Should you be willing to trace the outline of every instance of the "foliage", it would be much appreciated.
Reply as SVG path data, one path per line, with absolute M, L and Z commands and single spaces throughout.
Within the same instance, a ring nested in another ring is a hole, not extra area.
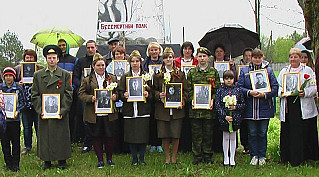
M 306 33 L 300 34 L 295 31 L 291 34 L 289 36 L 288 34 L 288 39 L 290 39 L 294 41 L 296 43 L 302 39 L 303 38 L 307 36 L 307 34 Z
M 274 63 L 284 63 L 288 62 L 288 59 L 289 51 L 295 44 L 295 42 L 293 40 L 281 37 L 278 37 L 274 44 L 274 48 L 273 59 Z
M 22 60 L 23 48 L 22 42 L 20 41 L 16 33 L 12 32 L 11 32 L 8 30 L 0 39 L 0 68 L 1 70 L 5 67 L 8 66 L 14 66 L 16 65 Z

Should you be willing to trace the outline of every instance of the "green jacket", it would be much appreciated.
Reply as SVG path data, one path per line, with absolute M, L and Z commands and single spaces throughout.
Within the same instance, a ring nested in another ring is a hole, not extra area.
M 219 75 L 218 72 L 215 68 L 208 66 L 205 70 L 201 70 L 199 65 L 194 68 L 190 69 L 188 73 L 187 78 L 189 98 L 190 104 L 192 105 L 192 102 L 194 94 L 194 84 L 211 84 L 211 78 L 215 80 L 215 84 L 212 85 L 212 97 L 214 100 L 217 89 L 221 86 Z M 191 118 L 196 118 L 207 119 L 216 118 L 216 115 L 215 110 L 194 109 L 193 109 L 190 105 L 189 116 Z

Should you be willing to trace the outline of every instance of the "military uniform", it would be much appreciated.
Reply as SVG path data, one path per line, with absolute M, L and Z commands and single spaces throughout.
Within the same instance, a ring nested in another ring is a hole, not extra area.
M 212 154 L 212 149 L 213 123 L 212 119 L 216 119 L 216 113 L 214 110 L 194 109 L 189 108 L 189 116 L 191 120 L 192 136 L 192 149 L 194 157 L 194 161 L 196 160 L 201 161 L 203 157 L 205 161 L 211 158 Z M 192 102 L 194 94 L 194 84 L 212 84 L 212 98 L 215 98 L 216 91 L 220 86 L 220 80 L 219 75 L 217 70 L 209 66 L 203 70 L 201 70 L 200 66 L 191 69 L 188 73 L 187 78 L 188 82 L 189 98 L 190 102 Z

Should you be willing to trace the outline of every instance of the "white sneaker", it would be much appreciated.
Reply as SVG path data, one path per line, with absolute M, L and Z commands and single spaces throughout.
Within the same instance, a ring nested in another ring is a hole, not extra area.
M 262 166 L 266 164 L 266 159 L 265 158 L 261 158 L 260 160 L 259 158 L 259 166 Z
M 251 165 L 257 165 L 258 163 L 258 158 L 259 157 L 255 156 L 251 159 L 250 164 Z

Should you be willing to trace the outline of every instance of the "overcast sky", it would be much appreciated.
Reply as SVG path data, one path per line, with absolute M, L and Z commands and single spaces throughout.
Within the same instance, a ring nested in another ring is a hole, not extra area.
M 32 37 L 38 30 L 55 26 L 58 27 L 65 27 L 70 29 L 81 36 L 86 40 L 95 39 L 96 35 L 98 0 L 57 0 L 53 1 L 41 0 L 28 0 L 24 1 L 1 1 L 0 4 L 2 8 L 0 12 L 0 37 L 8 30 L 17 33 L 25 48 L 34 48 L 34 45 L 29 42 Z M 185 26 L 185 39 L 193 42 L 197 48 L 198 42 L 210 28 L 226 23 L 238 23 L 251 30 L 255 31 L 254 15 L 249 2 L 254 4 L 254 0 L 223 0 L 219 1 L 213 0 L 164 0 L 164 10 L 165 20 L 170 22 L 172 38 L 172 43 L 182 43 L 182 27 Z M 263 0 L 261 11 L 261 33 L 269 37 L 271 29 L 273 33 L 274 40 L 279 36 L 285 36 L 292 33 L 295 30 L 301 34 L 304 30 L 304 21 L 301 9 L 298 5 L 297 0 Z M 279 22 L 300 28 L 302 29 L 297 29 L 283 25 L 277 24 Z M 142 36 L 147 38 L 152 36 Z

